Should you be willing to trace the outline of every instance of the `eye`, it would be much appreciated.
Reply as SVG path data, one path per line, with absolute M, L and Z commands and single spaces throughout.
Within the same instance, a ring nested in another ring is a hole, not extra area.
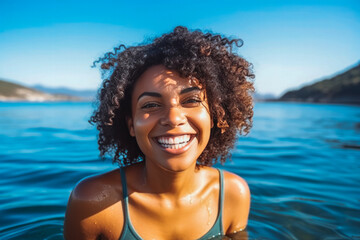
M 182 104 L 186 106 L 191 106 L 189 107 L 195 106 L 199 106 L 202 101 L 199 97 L 192 97 L 185 99 Z
M 146 103 L 140 107 L 142 108 L 140 109 L 153 109 L 161 106 L 160 105 L 160 104 L 152 102 L 148 103 Z

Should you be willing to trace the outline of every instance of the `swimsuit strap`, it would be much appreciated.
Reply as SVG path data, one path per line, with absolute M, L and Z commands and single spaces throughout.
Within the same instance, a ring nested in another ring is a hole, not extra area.
M 127 189 L 126 179 L 125 172 L 123 167 L 120 167 L 120 172 L 122 184 L 123 199 L 126 200 L 127 200 L 128 196 Z
M 137 235 L 131 224 L 128 209 L 128 195 L 126 179 L 125 171 L 123 167 L 120 167 L 121 182 L 122 182 L 123 202 L 124 220 L 123 231 L 122 231 L 120 239 L 141 239 Z
M 205 240 L 214 238 L 219 239 L 217 238 L 221 235 L 224 235 L 222 220 L 223 204 L 224 200 L 224 180 L 223 171 L 220 169 L 218 169 L 219 175 L 219 196 L 218 213 L 217 218 L 214 224 L 210 230 L 204 235 L 200 238 L 197 240 Z
M 123 229 L 121 236 L 125 235 L 127 234 L 128 226 L 128 197 L 126 179 L 125 172 L 123 167 L 120 167 L 120 171 L 122 187 L 123 201 L 124 222 Z
M 127 188 L 125 171 L 123 167 L 120 167 L 120 171 L 122 184 L 123 200 L 124 221 L 123 230 L 120 239 L 142 239 L 137 233 L 133 227 L 130 220 L 128 208 L 128 193 Z M 218 215 L 216 220 L 212 228 L 202 237 L 199 240 L 207 239 L 216 236 L 223 235 L 223 228 L 222 219 L 224 192 L 224 180 L 223 171 L 220 169 L 218 169 L 219 173 L 219 185 L 220 189 L 219 198 L 219 204 Z
M 220 186 L 219 203 L 219 210 L 218 219 L 216 219 L 220 221 L 220 224 L 221 234 L 223 234 L 222 214 L 223 210 L 224 194 L 224 178 L 223 171 L 220 169 L 218 169 L 220 177 Z

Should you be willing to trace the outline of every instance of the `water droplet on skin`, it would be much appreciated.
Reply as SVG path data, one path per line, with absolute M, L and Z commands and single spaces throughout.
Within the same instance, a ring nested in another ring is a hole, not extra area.
M 190 205 L 191 205 L 193 200 L 192 199 L 191 195 L 188 195 L 188 200 Z
M 209 201 L 207 206 L 208 216 L 208 221 L 207 225 L 208 225 L 212 224 L 210 222 L 212 211 L 212 209 L 210 207 L 210 201 Z
M 236 233 L 244 230 L 244 228 L 240 228 L 240 229 L 233 232 L 232 234 L 235 234 Z
M 210 219 L 212 211 L 210 207 L 207 207 L 208 213 L 208 221 L 207 225 L 210 225 Z

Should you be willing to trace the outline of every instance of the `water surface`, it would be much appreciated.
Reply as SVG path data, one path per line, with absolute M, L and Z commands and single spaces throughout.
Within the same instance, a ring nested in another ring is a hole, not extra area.
M 360 239 L 360 107 L 353 106 L 285 103 L 257 103 L 255 107 L 254 126 L 251 133 L 246 137 L 242 137 L 237 141 L 232 160 L 219 168 L 234 172 L 246 179 L 249 184 L 252 195 L 251 211 L 247 230 L 250 239 Z M 96 139 L 96 130 L 87 122 L 92 110 L 91 103 L 0 103 L 0 239 L 62 239 L 62 226 L 68 197 L 76 182 L 84 177 L 116 168 L 110 161 L 99 161 Z

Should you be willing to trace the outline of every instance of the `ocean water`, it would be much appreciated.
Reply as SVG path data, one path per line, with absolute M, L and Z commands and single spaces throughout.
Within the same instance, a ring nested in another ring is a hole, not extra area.
M 247 230 L 250 239 L 360 239 L 360 107 L 352 106 L 290 103 L 257 103 L 255 107 L 254 126 L 251 133 L 237 141 L 232 160 L 219 167 L 234 172 L 247 180 L 252 194 L 251 210 Z M 69 194 L 76 183 L 83 177 L 117 168 L 109 161 L 99 160 L 96 139 L 96 130 L 87 121 L 92 111 L 91 103 L 0 103 L 0 239 L 63 239 L 62 235 L 64 215 Z

